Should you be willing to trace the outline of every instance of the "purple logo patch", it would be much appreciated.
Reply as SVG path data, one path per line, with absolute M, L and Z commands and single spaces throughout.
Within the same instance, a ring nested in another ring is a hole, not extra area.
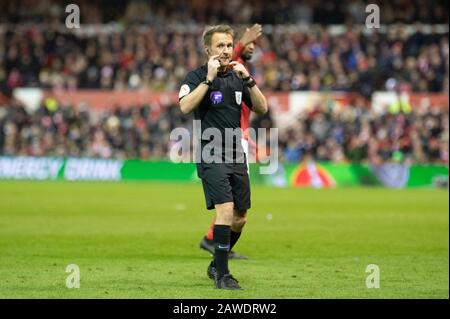
M 222 100 L 222 93 L 219 91 L 212 91 L 210 95 L 210 99 L 212 103 L 213 104 L 215 105 L 219 104 Z

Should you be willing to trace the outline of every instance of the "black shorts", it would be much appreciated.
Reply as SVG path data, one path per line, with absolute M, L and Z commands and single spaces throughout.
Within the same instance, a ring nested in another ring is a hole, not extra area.
M 216 204 L 222 204 L 228 202 L 234 202 L 234 209 L 242 211 L 251 208 L 250 195 L 250 183 L 246 163 L 213 163 L 209 164 L 201 163 L 197 163 L 198 175 L 201 178 L 206 202 L 206 206 L 208 210 L 214 209 Z

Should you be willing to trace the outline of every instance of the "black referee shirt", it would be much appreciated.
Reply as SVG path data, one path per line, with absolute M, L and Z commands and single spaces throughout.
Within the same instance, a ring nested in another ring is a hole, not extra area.
M 224 132 L 226 128 L 236 129 L 241 127 L 240 120 L 241 114 L 242 100 L 251 110 L 253 106 L 250 96 L 249 90 L 241 78 L 234 72 L 230 70 L 222 73 L 219 73 L 212 83 L 200 104 L 194 111 L 194 118 L 201 121 L 201 130 L 202 136 L 205 129 L 210 128 L 217 128 L 221 132 L 223 141 L 225 138 Z M 207 73 L 207 66 L 206 64 L 201 67 L 188 73 L 182 84 L 179 94 L 179 100 L 191 92 L 206 79 Z

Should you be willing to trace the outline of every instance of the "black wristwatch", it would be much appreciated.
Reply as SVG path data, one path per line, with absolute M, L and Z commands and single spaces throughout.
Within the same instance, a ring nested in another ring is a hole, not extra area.
M 250 88 L 251 88 L 256 85 L 256 82 L 252 77 L 251 80 L 247 82 L 246 83 L 247 87 Z
M 213 82 L 207 79 L 205 79 L 202 83 L 207 85 L 210 86 L 211 86 L 212 83 Z

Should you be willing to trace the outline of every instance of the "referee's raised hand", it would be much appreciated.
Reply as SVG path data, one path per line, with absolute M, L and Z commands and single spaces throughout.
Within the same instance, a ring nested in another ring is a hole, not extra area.
M 208 62 L 208 69 L 207 78 L 209 81 L 213 81 L 215 79 L 217 75 L 218 69 L 220 66 L 219 55 L 215 55 L 211 56 Z

